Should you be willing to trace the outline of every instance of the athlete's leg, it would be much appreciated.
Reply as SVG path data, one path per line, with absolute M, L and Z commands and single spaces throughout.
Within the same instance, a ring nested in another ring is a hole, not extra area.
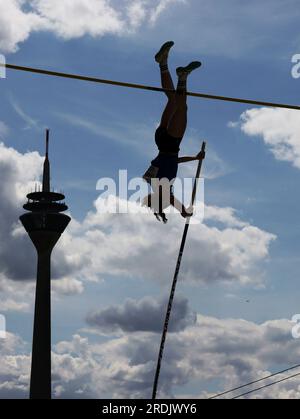
M 193 208 L 189 207 L 188 210 L 184 205 L 184 204 L 179 201 L 174 195 L 175 194 L 171 193 L 170 198 L 170 202 L 173 207 L 180 212 L 181 215 L 185 218 L 193 215 Z
M 167 129 L 168 133 L 172 136 L 176 138 L 181 138 L 184 136 L 187 125 L 187 104 L 186 102 L 187 98 L 186 93 L 182 93 L 184 94 L 176 94 L 175 98 L 176 102 L 176 108 L 169 122 Z
M 158 62 L 160 67 L 161 81 L 162 89 L 175 90 L 174 84 L 168 67 L 168 59 L 169 51 L 174 44 L 171 40 L 170 42 L 165 43 L 155 57 L 156 62 Z M 167 104 L 162 114 L 160 126 L 167 129 L 170 120 L 176 109 L 175 93 L 165 92 L 168 98 Z
M 168 101 L 165 107 L 161 117 L 160 126 L 167 129 L 168 125 L 169 125 L 170 121 L 176 110 L 176 97 L 175 93 L 168 93 L 167 95 L 168 97 Z M 161 72 L 162 83 L 162 87 L 165 88 L 170 89 L 174 89 L 174 87 L 172 79 L 170 74 L 169 71 L 167 72 Z
M 170 197 L 170 202 L 173 207 L 178 211 L 181 213 L 183 211 L 184 205 L 176 198 L 175 197 L 172 193 Z
M 186 67 L 181 67 L 177 68 L 178 81 L 176 93 L 175 98 L 176 105 L 176 109 L 170 120 L 169 124 L 167 128 L 169 134 L 174 137 L 179 138 L 183 138 L 187 125 L 187 96 L 186 94 L 187 78 L 190 73 L 197 68 L 199 68 L 201 64 L 200 62 L 192 62 Z

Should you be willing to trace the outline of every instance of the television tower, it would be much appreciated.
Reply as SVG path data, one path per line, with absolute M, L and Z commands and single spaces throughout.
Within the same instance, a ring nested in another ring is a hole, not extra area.
M 42 190 L 36 191 L 27 195 L 28 201 L 23 207 L 28 212 L 21 216 L 20 220 L 37 250 L 38 261 L 37 268 L 36 297 L 35 306 L 31 371 L 30 390 L 30 399 L 51 399 L 51 252 L 72 218 L 62 213 L 68 209 L 64 202 L 60 202 L 66 198 L 63 194 L 50 191 L 50 166 L 48 154 L 49 148 L 49 130 L 46 130 L 46 153 L 43 171 L 43 181 Z

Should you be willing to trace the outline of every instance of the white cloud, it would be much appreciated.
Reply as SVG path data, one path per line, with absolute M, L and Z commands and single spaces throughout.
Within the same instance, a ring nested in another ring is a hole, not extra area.
M 290 162 L 296 168 L 300 169 L 300 115 L 299 111 L 282 109 L 264 108 L 248 110 L 241 115 L 239 124 L 242 131 L 249 136 L 260 136 L 277 160 Z
M 211 220 L 222 223 L 229 227 L 235 227 L 242 228 L 250 225 L 248 223 L 241 220 L 236 216 L 236 210 L 232 208 L 228 207 L 223 207 L 223 208 L 212 206 L 207 206 L 205 210 L 205 217 L 206 221 Z
M 70 278 L 66 277 L 58 280 L 52 281 L 52 289 L 56 292 L 61 295 L 74 295 L 83 293 L 84 287 L 82 283 L 82 282 L 74 278 Z
M 27 311 L 32 303 L 32 298 L 34 294 L 34 280 L 36 276 L 36 256 L 34 248 L 18 219 L 24 211 L 22 207 L 26 200 L 26 194 L 35 188 L 35 184 L 40 177 L 42 170 L 43 158 L 36 152 L 28 152 L 23 154 L 10 147 L 6 147 L 3 143 L 0 143 L 0 176 L 2 186 L 0 190 L 0 284 L 1 293 L 0 311 Z M 72 278 L 72 272 L 78 268 L 77 262 L 71 257 L 65 258 L 64 254 L 56 253 L 52 265 L 53 277 L 58 280 L 53 281 L 53 289 L 56 294 L 71 295 L 83 292 L 82 282 L 77 278 Z M 15 281 L 22 281 L 22 285 Z
M 173 397 L 175 389 L 193 383 L 191 393 L 177 395 L 177 397 L 206 398 L 213 395 L 217 392 L 226 390 L 266 376 L 283 368 L 298 364 L 300 355 L 299 342 L 291 337 L 291 323 L 287 320 L 274 320 L 259 324 L 237 319 L 220 319 L 198 315 L 197 322 L 176 333 L 169 333 L 163 361 L 159 385 L 159 397 Z M 136 332 L 106 340 L 101 343 L 77 334 L 71 340 L 58 342 L 53 348 L 53 385 L 55 397 L 63 398 L 149 398 L 151 393 L 160 338 L 160 333 Z M 30 357 L 23 351 L 22 356 L 15 353 L 25 344 L 17 337 L 10 334 L 7 341 L 0 341 L 1 360 L 0 371 L 0 397 L 11 396 L 28 397 L 29 369 Z M 298 399 L 300 395 L 300 378 L 299 377 L 252 394 L 249 398 L 277 398 Z M 205 389 L 211 387 L 212 379 L 216 384 L 216 390 L 212 392 L 198 390 L 198 385 Z M 225 397 L 232 397 L 242 391 L 238 391 Z M 277 376 L 279 379 L 290 374 Z
M 97 199 L 93 208 L 81 223 L 73 219 L 57 245 L 52 258 L 53 290 L 63 295 L 83 293 L 83 281 L 92 280 L 97 281 L 111 276 L 141 278 L 164 284 L 168 282 L 172 275 L 182 232 L 182 220 L 179 214 L 172 214 L 168 225 L 164 226 L 157 222 L 151 213 L 141 214 L 102 214 L 103 203 L 110 202 L 111 206 L 117 202 L 115 197 L 110 197 L 107 201 L 101 198 Z M 275 236 L 247 223 L 239 219 L 232 208 L 206 207 L 207 216 L 210 226 L 203 224 L 191 226 L 181 273 L 183 279 L 199 283 L 219 281 L 260 284 L 263 279 L 263 262 L 268 258 L 270 245 Z M 22 281 L 22 287 L 32 298 L 35 275 L 36 257 L 34 249 L 23 228 L 18 221 L 26 195 L 34 186 L 42 171 L 43 158 L 36 152 L 21 153 L 0 143 L 0 174 L 3 186 L 0 191 L 0 241 L 0 286 L 6 293 L 2 302 L 6 308 L 25 309 L 19 306 L 20 301 L 25 303 L 29 301 L 14 296 L 15 290 L 21 288 L 13 281 Z M 139 204 L 130 203 L 131 210 L 138 210 Z M 119 200 L 120 205 L 126 205 L 127 201 Z M 168 234 L 162 234 L 162 229 L 167 229 Z M 99 242 L 102 248 L 99 252 Z
M 22 212 L 22 206 L 25 201 L 25 197 L 29 190 L 34 187 L 34 181 L 40 176 L 42 165 L 42 160 L 37 152 L 29 152 L 24 154 L 18 153 L 15 149 L 6 147 L 3 143 L 0 143 L 0 174 L 2 185 L 0 192 L 0 211 L 1 215 L 0 226 L 0 235 L 1 239 L 0 250 L 0 273 L 12 278 L 26 279 L 32 274 L 29 265 L 32 259 L 33 252 L 27 244 L 27 239 L 24 235 L 20 235 L 18 219 Z
M 150 13 L 150 21 L 152 25 L 154 25 L 158 18 L 167 8 L 171 6 L 172 3 L 174 3 L 174 0 L 160 0 L 156 6 L 156 7 L 153 8 Z M 179 2 L 184 3 L 182 4 L 187 3 L 187 0 L 176 0 Z
M 52 31 L 64 39 L 78 38 L 86 34 L 93 36 L 102 36 L 107 33 L 121 33 L 124 29 L 124 22 L 121 14 L 117 10 L 110 6 L 110 2 L 106 0 L 64 0 L 63 2 L 59 0 L 32 0 L 31 4 L 36 13 L 44 19 L 46 23 L 47 29 Z
M 23 398 L 28 397 L 28 388 L 30 365 L 30 357 L 26 352 L 27 348 L 25 342 L 20 337 L 8 332 L 6 334 L 6 339 L 0 339 L 0 352 L 1 356 L 0 371 L 0 394 L 2 399 L 9 398 Z
M 133 29 L 135 29 L 139 27 L 140 23 L 145 20 L 146 15 L 145 4 L 143 1 L 138 0 L 134 0 L 134 1 L 129 2 L 126 7 L 126 13 L 128 17 L 130 25 Z
M 279 370 L 281 365 L 291 366 L 298 363 L 299 351 L 299 345 L 291 336 L 291 323 L 286 320 L 276 320 L 267 322 L 260 325 L 242 320 L 232 319 L 223 320 L 199 315 L 197 324 L 191 326 L 178 333 L 169 335 L 162 367 L 159 389 L 159 397 L 173 397 L 174 386 L 178 387 L 191 382 L 202 381 L 202 385 L 213 379 L 220 382 L 220 390 L 231 388 L 268 375 L 270 371 Z M 103 344 L 88 344 L 87 340 L 76 336 L 73 343 L 69 342 L 60 347 L 60 354 L 67 356 L 72 352 L 83 358 L 80 363 L 78 357 L 75 362 L 80 365 L 79 372 L 85 366 L 89 365 L 89 370 L 94 369 L 90 376 L 83 379 L 86 384 L 91 379 L 90 385 L 100 395 L 106 387 L 106 393 L 111 397 L 147 398 L 151 393 L 156 359 L 159 342 L 159 334 L 155 336 L 148 333 L 137 333 L 137 334 L 115 339 Z M 250 397 L 289 398 L 299 398 L 300 392 L 300 378 L 255 394 Z M 196 391 L 186 397 L 207 397 L 212 394 L 205 391 L 201 393 Z M 67 365 L 60 364 L 61 374 L 67 374 Z M 91 364 L 97 358 L 101 365 Z M 68 385 L 62 385 L 68 393 Z
M 58 36 L 66 40 L 87 35 L 94 37 L 100 37 L 107 34 L 120 35 L 129 35 L 137 30 L 143 25 L 154 24 L 161 14 L 174 3 L 182 3 L 182 0 L 120 0 L 116 1 L 102 0 L 12 0 L 8 2 L 4 0 L 0 0 L 0 51 L 5 52 L 15 52 L 18 48 L 19 43 L 24 42 L 32 32 L 41 30 L 54 32 Z
M 97 280 L 106 276 L 118 276 L 149 279 L 162 283 L 166 283 L 172 275 L 182 232 L 182 221 L 180 215 L 176 214 L 171 215 L 168 226 L 163 226 L 157 222 L 152 214 L 115 214 L 103 213 L 103 207 L 114 207 L 118 201 L 124 206 L 126 202 L 111 196 L 106 199 L 98 198 L 94 204 L 96 209 L 89 212 L 84 221 L 73 230 L 68 229 L 58 246 L 65 249 L 66 255 L 78 260 L 84 256 L 85 260 L 84 268 L 81 273 L 84 277 Z M 240 220 L 234 216 L 234 210 L 227 208 L 208 207 L 208 218 L 223 225 L 218 227 L 209 227 L 205 224 L 193 225 L 190 230 L 181 273 L 182 278 L 198 283 L 219 281 L 260 284 L 262 280 L 261 263 L 269 256 L 269 247 L 275 236 Z M 130 202 L 131 210 L 137 210 L 137 204 Z M 167 229 L 169 234 L 162 234 L 162 229 Z M 101 243 L 101 252 L 99 252 L 99 243 Z
M 140 35 L 134 38 L 134 42 L 140 42 L 144 47 L 160 42 L 164 39 L 175 39 L 179 52 L 199 52 L 210 55 L 235 57 L 256 51 L 260 51 L 264 54 L 271 50 L 270 46 L 274 45 L 279 49 L 273 34 L 283 32 L 294 24 L 294 20 L 299 16 L 296 0 L 288 7 L 278 0 L 267 1 L 267 5 L 258 0 L 253 0 L 249 5 L 233 0 L 216 0 L 212 2 L 208 0 L 49 0 L 0 0 L 0 52 L 15 52 L 18 48 L 20 43 L 24 42 L 34 31 L 48 31 L 65 40 L 89 35 L 93 37 L 101 37 L 105 35 L 124 36 Z M 264 13 L 267 6 L 268 14 Z
M 10 298 L 5 300 L 4 301 L 0 300 L 0 313 L 10 311 L 25 312 L 29 311 L 30 306 L 28 302 L 18 301 L 16 301 Z
M 4 0 L 0 0 L 0 51 L 5 52 L 14 52 L 18 49 L 18 44 L 25 41 L 29 36 L 32 31 L 38 30 L 43 27 L 43 21 L 40 16 L 33 12 L 24 12 L 24 6 L 28 5 L 28 1 L 24 0 L 12 0 L 8 1 Z

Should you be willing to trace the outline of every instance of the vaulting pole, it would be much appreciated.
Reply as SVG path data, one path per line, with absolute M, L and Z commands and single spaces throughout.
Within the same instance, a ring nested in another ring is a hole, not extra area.
M 0 67 L 5 67 L 8 69 L 39 74 L 57 77 L 66 78 L 97 83 L 126 87 L 130 88 L 154 91 L 160 92 L 173 93 L 173 90 L 144 85 L 115 81 L 80 75 L 51 71 L 47 70 L 21 66 L 9 64 L 0 63 Z M 287 104 L 262 101 L 237 98 L 201 93 L 186 92 L 187 96 L 189 96 L 207 99 L 232 102 L 248 104 L 258 106 L 273 107 L 289 109 L 296 110 L 300 110 L 300 106 Z
M 156 370 L 153 387 L 152 399 L 156 399 L 158 383 L 163 355 L 164 348 L 168 330 L 169 323 L 173 302 L 179 273 L 183 254 L 188 231 L 190 223 L 190 217 L 188 217 L 186 221 L 180 248 L 175 271 L 172 284 L 164 325 L 161 340 Z M 194 182 L 192 195 L 191 202 L 191 206 L 193 206 L 195 201 L 198 183 L 201 171 L 202 165 L 202 158 L 198 164 L 197 170 Z M 205 152 L 206 143 L 203 142 L 201 151 Z

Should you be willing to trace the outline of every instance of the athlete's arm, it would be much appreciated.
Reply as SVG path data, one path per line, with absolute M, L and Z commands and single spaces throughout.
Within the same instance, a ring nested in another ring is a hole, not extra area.
M 202 152 L 201 150 L 201 152 L 197 154 L 198 155 L 192 157 L 192 156 L 179 157 L 178 159 L 178 163 L 183 163 L 197 160 L 201 160 L 205 159 L 205 152 Z
M 194 157 L 190 156 L 187 156 L 183 157 L 179 157 L 178 159 L 178 163 L 183 163 L 197 160 L 197 157 L 193 156 Z

